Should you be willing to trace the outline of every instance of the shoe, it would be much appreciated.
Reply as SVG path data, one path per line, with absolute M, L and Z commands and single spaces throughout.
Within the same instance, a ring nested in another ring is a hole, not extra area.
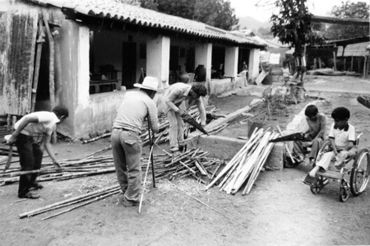
M 36 183 L 33 184 L 30 188 L 30 190 L 36 190 L 43 189 L 43 185 L 40 184 L 36 182 Z
M 36 193 L 34 193 L 30 191 L 25 194 L 19 194 L 18 197 L 21 198 L 33 199 L 37 199 L 40 198 L 40 195 Z
M 170 150 L 171 152 L 175 152 L 179 151 L 179 149 L 176 145 L 175 147 L 171 147 Z
M 311 185 L 316 181 L 316 178 L 315 177 L 311 177 L 308 173 L 303 181 L 303 183 L 310 186 Z
M 124 197 L 122 200 L 122 205 L 125 207 L 130 207 L 139 206 L 139 202 L 137 201 L 128 200 L 128 199 Z

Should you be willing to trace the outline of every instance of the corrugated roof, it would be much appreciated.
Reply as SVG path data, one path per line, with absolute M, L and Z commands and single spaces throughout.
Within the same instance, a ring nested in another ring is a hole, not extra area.
M 24 0 L 26 1 L 42 5 L 52 5 L 56 7 L 72 9 L 77 12 L 85 15 L 119 20 L 137 25 L 156 28 L 164 29 L 187 34 L 206 38 L 219 39 L 233 42 L 239 44 L 249 44 L 259 46 L 265 46 L 265 44 L 257 40 L 251 38 L 235 35 L 228 31 L 221 29 L 199 22 L 175 16 L 162 13 L 148 9 L 122 3 L 118 3 L 110 0 Z
M 368 54 L 367 48 L 370 44 L 370 42 L 365 42 L 361 43 L 353 44 L 348 45 L 345 47 L 343 56 L 345 57 L 356 56 L 364 56 Z M 343 50 L 343 46 L 339 46 L 337 51 L 337 55 L 338 57 L 342 57 Z

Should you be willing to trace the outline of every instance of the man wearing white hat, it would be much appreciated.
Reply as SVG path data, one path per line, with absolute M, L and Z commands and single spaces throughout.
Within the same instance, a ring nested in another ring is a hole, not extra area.
M 147 116 L 153 132 L 158 132 L 159 127 L 156 104 L 153 100 L 158 88 L 158 81 L 156 78 L 147 76 L 144 79 L 142 84 L 133 84 L 140 90 L 130 90 L 125 93 L 122 103 L 118 110 L 117 115 L 113 124 L 113 128 L 111 138 L 113 155 L 116 171 L 118 181 L 120 185 L 121 189 L 124 194 L 122 202 L 124 206 L 138 206 L 142 187 L 141 182 L 141 168 L 140 161 L 142 150 L 142 145 L 140 136 L 144 120 Z

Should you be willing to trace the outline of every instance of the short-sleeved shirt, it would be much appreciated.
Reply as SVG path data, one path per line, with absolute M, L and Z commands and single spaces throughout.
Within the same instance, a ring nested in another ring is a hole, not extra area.
M 173 84 L 166 90 L 164 95 L 166 99 L 167 100 L 173 103 L 177 106 L 178 106 L 183 102 L 184 102 L 190 91 L 192 86 L 190 84 L 186 84 L 181 82 L 178 82 Z
M 151 123 L 152 129 L 158 129 L 158 116 L 157 109 L 155 103 L 145 92 L 138 90 L 130 90 L 125 93 L 122 102 L 118 109 L 117 115 L 115 119 L 113 124 L 113 128 L 121 128 L 133 131 L 139 134 L 141 133 L 145 117 L 149 116 Z
M 348 123 L 348 128 L 347 130 L 343 129 L 342 130 L 336 129 L 334 127 L 334 122 L 331 126 L 329 133 L 329 138 L 333 138 L 336 146 L 339 148 L 343 148 L 347 147 L 350 142 L 354 142 L 356 141 L 355 128 L 353 125 L 349 124 Z
M 38 123 L 31 122 L 24 127 L 20 133 L 28 136 L 32 136 L 34 140 L 34 142 L 39 143 L 43 142 L 42 141 L 44 136 L 51 136 L 51 135 L 56 129 L 56 124 L 61 121 L 57 117 L 54 112 L 44 111 L 37 111 L 39 112 L 34 112 L 27 115 L 28 116 L 30 116 L 37 117 L 38 121 Z M 25 120 L 23 116 L 20 120 L 15 123 L 14 128 L 17 129 L 21 123 L 21 122 Z
M 312 121 L 308 119 L 306 119 L 307 123 L 309 127 L 309 133 L 311 138 L 313 139 L 317 137 L 319 137 L 324 138 L 325 134 L 326 122 L 326 118 L 324 114 L 318 113 L 317 115 L 317 119 L 316 121 Z

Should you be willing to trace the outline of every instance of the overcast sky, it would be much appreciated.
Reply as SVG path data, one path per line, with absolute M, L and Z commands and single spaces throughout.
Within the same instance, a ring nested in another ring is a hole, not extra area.
M 275 0 L 229 0 L 232 6 L 235 10 L 237 17 L 250 16 L 258 20 L 263 22 L 268 21 L 272 14 L 274 7 L 273 2 L 274 4 Z M 341 4 L 342 0 L 308 0 L 308 7 L 311 13 L 318 15 L 328 15 L 330 12 L 333 6 Z M 359 2 L 354 0 L 349 0 L 352 2 Z M 367 1 L 369 0 L 362 0 Z

